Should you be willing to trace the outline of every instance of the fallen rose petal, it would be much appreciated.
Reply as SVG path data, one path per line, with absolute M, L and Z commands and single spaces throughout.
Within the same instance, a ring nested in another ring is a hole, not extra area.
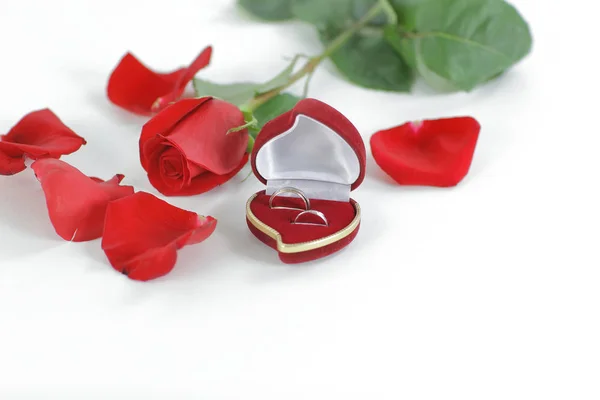
M 206 47 L 189 67 L 179 69 L 170 73 L 158 73 L 148 68 L 129 52 L 121 60 L 110 76 L 107 89 L 108 98 L 116 105 L 136 114 L 149 115 L 159 111 L 170 103 L 180 98 L 184 91 L 186 86 L 200 70 L 206 67 L 210 62 L 213 47 Z
M 26 169 L 26 166 L 23 157 L 11 157 L 7 155 L 0 150 L 0 175 L 13 175 L 18 173 Z
M 180 209 L 148 193 L 139 192 L 131 196 L 110 203 L 107 210 L 102 247 L 112 266 L 118 271 L 135 280 L 147 281 L 167 274 L 174 268 L 177 257 L 177 250 L 187 245 L 200 243 L 209 237 L 215 230 L 217 222 L 213 217 L 204 217 L 192 212 Z
M 63 155 L 70 154 L 78 150 L 87 141 L 68 128 L 49 108 L 37 111 L 31 112 L 20 120 L 6 135 L 0 137 L 0 175 L 11 175 L 25 170 L 25 156 L 32 159 L 49 158 L 59 158 Z
M 378 132 L 372 136 L 370 142 L 373 156 L 378 165 L 389 175 L 401 185 L 415 185 L 445 187 L 456 186 L 467 174 L 471 165 L 479 134 L 481 128 L 479 123 L 471 117 L 454 118 L 424 121 L 416 123 L 409 123 L 387 130 Z
M 118 185 L 125 176 L 117 175 L 107 182 L 100 179 L 88 177 L 72 166 L 62 161 L 53 159 L 43 159 L 34 162 L 31 166 L 44 191 L 50 219 L 58 235 L 65 240 L 79 242 L 93 240 L 102 236 L 106 211 L 109 202 L 123 197 L 132 195 L 134 191 L 133 187 Z

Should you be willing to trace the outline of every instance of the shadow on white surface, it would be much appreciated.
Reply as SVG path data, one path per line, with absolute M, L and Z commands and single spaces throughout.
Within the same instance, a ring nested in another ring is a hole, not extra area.
M 218 220 L 218 226 L 215 235 L 219 236 L 223 241 L 224 249 L 223 251 L 237 256 L 248 261 L 249 263 L 258 262 L 262 265 L 280 265 L 279 261 L 275 252 L 256 239 L 249 230 L 246 223 L 245 207 L 245 203 L 251 194 L 248 190 L 247 186 L 242 184 L 234 188 L 232 184 L 228 189 L 228 195 L 220 197 L 223 199 L 211 210 L 213 214 Z
M 88 105 L 100 112 L 104 117 L 109 118 L 112 122 L 128 126 L 142 126 L 150 117 L 141 116 L 132 113 L 120 108 L 109 101 L 105 91 L 97 91 L 89 90 L 86 96 Z
M 106 256 L 101 247 L 101 239 L 91 241 L 87 242 L 77 243 L 84 248 L 86 253 L 88 257 L 97 263 L 102 264 L 112 269 L 108 260 Z
M 223 23 L 249 24 L 249 25 L 262 23 L 281 24 L 281 22 L 273 22 L 265 21 L 257 17 L 251 13 L 247 11 L 242 7 L 235 3 L 233 3 L 222 7 L 212 20 L 212 22 Z
M 105 117 L 116 123 L 127 126 L 142 126 L 150 117 L 133 114 L 111 103 L 108 98 L 106 90 L 109 76 L 112 70 L 101 72 L 92 70 L 76 69 L 71 69 L 62 71 L 67 79 L 73 83 L 72 86 L 80 88 L 82 97 L 86 105 L 90 106 L 91 109 L 95 109 Z
M 34 177 L 32 171 L 28 169 L 16 175 L 0 177 L 0 219 L 2 223 L 0 227 L 0 264 L 9 260 L 21 257 L 30 256 L 61 245 L 65 242 L 56 234 L 50 222 L 46 207 L 44 194 L 39 184 Z
M 379 167 L 370 154 L 367 158 L 367 171 L 365 179 L 366 183 L 371 183 L 371 181 L 376 180 L 377 182 L 384 183 L 391 185 L 397 185 L 395 181 Z

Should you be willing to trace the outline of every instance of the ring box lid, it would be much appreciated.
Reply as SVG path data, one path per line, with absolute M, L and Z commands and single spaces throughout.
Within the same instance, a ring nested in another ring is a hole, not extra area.
M 272 194 L 280 188 L 290 186 L 300 189 L 310 198 L 339 201 L 348 201 L 352 190 L 356 189 L 364 180 L 366 164 L 366 150 L 362 137 L 354 125 L 341 113 L 327 104 L 315 99 L 303 99 L 293 109 L 267 123 L 257 137 L 251 159 L 253 171 L 259 180 L 267 185 L 267 194 Z

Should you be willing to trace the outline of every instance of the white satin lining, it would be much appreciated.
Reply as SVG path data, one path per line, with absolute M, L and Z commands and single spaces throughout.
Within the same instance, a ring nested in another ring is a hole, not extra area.
M 350 185 L 339 184 L 335 183 L 309 180 L 269 180 L 267 183 L 267 189 L 266 194 L 271 195 L 281 188 L 286 187 L 293 187 L 300 190 L 310 199 L 317 199 L 337 201 L 349 201 L 350 195 Z M 295 195 L 286 193 L 281 196 L 294 197 L 298 197 Z
M 271 194 L 282 187 L 291 186 L 302 190 L 309 198 L 342 201 L 349 201 L 351 185 L 357 180 L 360 174 L 360 163 L 355 152 L 349 144 L 332 129 L 318 121 L 304 115 L 299 115 L 291 128 L 262 146 L 256 156 L 256 169 L 267 181 L 267 194 Z

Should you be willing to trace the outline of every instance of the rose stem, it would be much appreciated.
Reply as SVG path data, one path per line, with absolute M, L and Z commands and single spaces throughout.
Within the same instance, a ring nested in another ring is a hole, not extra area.
M 345 44 L 351 38 L 382 12 L 387 11 L 388 0 L 379 0 L 362 18 L 334 39 L 325 49 L 320 55 L 310 58 L 304 66 L 297 72 L 290 77 L 287 83 L 277 88 L 271 90 L 258 96 L 253 99 L 243 107 L 245 110 L 254 111 L 259 107 L 278 95 L 285 90 L 306 76 L 313 73 L 316 68 L 326 59 L 334 53 Z

